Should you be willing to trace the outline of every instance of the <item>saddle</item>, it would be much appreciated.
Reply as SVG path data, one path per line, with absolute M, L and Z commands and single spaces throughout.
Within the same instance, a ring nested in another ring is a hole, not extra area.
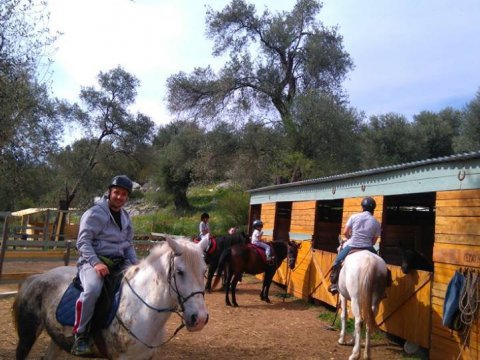
M 248 247 L 253 249 L 258 253 L 262 260 L 266 265 L 272 265 L 272 261 L 267 261 L 266 254 L 264 248 L 257 246 L 251 243 L 248 243 L 247 245 Z M 273 247 L 269 244 L 268 245 L 270 246 L 272 253 L 272 258 L 275 256 Z
M 209 243 L 206 250 L 205 249 L 205 254 L 208 255 L 214 253 L 217 248 L 217 244 L 216 239 L 215 237 L 211 236 L 209 240 Z M 198 243 L 202 240 L 198 237 L 193 237 L 193 242 Z
M 356 252 L 365 250 L 369 250 L 369 248 L 350 248 L 349 252 L 348 252 L 347 256 Z
M 387 287 L 391 287 L 393 282 L 391 271 L 391 270 L 387 268 L 387 281 L 386 285 Z M 348 252 L 347 256 L 356 252 L 364 250 L 369 250 L 369 248 L 350 248 L 349 252 Z M 334 277 L 333 273 L 331 277 Z M 343 264 L 339 265 L 342 266 Z M 338 281 L 338 278 L 337 279 L 336 281 Z M 339 269 L 338 272 L 339 274 Z M 338 277 L 338 275 L 336 276 Z
M 93 334 L 98 330 L 107 328 L 113 320 L 119 306 L 121 291 L 120 285 L 123 278 L 123 273 L 117 269 L 112 269 L 111 274 L 104 278 L 104 285 L 100 296 L 97 301 L 90 326 L 90 330 Z M 75 305 L 83 289 L 78 273 L 77 274 L 65 291 L 56 309 L 56 318 L 59 323 L 66 326 L 73 326 L 75 321 Z

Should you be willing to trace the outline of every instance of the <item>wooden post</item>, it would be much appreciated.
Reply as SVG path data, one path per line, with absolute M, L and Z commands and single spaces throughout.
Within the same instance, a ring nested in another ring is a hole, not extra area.
M 65 266 L 68 266 L 69 264 L 71 250 L 71 246 L 72 242 L 73 241 L 70 240 L 66 241 L 66 248 L 64 258 L 64 262 Z
M 65 222 L 65 212 L 62 210 L 58 210 L 58 214 L 56 220 L 55 236 L 54 240 L 57 241 L 64 240 L 64 234 L 62 234 L 62 228 L 61 224 Z
M 45 216 L 44 231 L 44 241 L 46 241 L 50 238 L 48 236 L 48 232 L 50 217 L 50 211 L 48 208 Z
M 3 264 L 4 259 L 7 246 L 8 232 L 8 222 L 9 216 L 10 215 L 6 214 L 3 226 L 3 233 L 1 246 L 0 255 L 0 278 L 2 274 Z

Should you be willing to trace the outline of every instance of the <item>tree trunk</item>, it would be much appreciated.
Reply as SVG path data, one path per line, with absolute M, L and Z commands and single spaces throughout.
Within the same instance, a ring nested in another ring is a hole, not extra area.
M 188 201 L 187 194 L 186 196 L 186 191 L 176 191 L 174 195 L 174 203 L 176 211 L 181 211 L 188 210 L 192 209 Z

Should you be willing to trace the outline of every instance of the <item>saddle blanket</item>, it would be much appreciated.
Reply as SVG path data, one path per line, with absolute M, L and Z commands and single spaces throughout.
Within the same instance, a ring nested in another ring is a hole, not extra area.
M 68 326 L 73 326 L 75 321 L 75 305 L 83 289 L 77 276 L 70 284 L 63 295 L 57 307 L 56 312 L 56 317 L 58 322 L 63 325 Z M 107 328 L 113 320 L 119 306 L 121 292 L 121 288 L 118 288 L 113 297 L 113 301 L 111 305 L 110 310 L 106 319 L 105 323 L 103 324 L 103 328 Z M 94 317 L 96 314 L 94 312 Z
M 266 254 L 264 248 L 257 246 L 253 244 L 249 243 L 248 246 L 249 247 L 257 251 L 257 252 L 261 258 L 264 263 L 267 263 Z

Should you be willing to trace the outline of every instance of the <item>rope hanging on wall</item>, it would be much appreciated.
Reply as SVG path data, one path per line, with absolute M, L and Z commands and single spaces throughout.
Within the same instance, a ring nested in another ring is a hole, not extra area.
M 460 271 L 464 277 L 464 282 L 460 294 L 458 306 L 459 310 L 459 317 L 457 318 L 460 323 L 460 327 L 462 330 L 463 344 L 457 359 L 459 360 L 468 342 L 472 326 L 476 317 L 478 308 L 480 301 L 480 270 L 476 269 L 466 268 L 464 269 L 460 269 Z
M 480 300 L 479 286 L 480 284 L 480 274 L 479 270 L 465 269 L 463 273 L 465 277 L 465 282 L 460 294 L 459 308 L 460 312 L 460 320 L 465 327 L 469 327 L 473 324 Z

